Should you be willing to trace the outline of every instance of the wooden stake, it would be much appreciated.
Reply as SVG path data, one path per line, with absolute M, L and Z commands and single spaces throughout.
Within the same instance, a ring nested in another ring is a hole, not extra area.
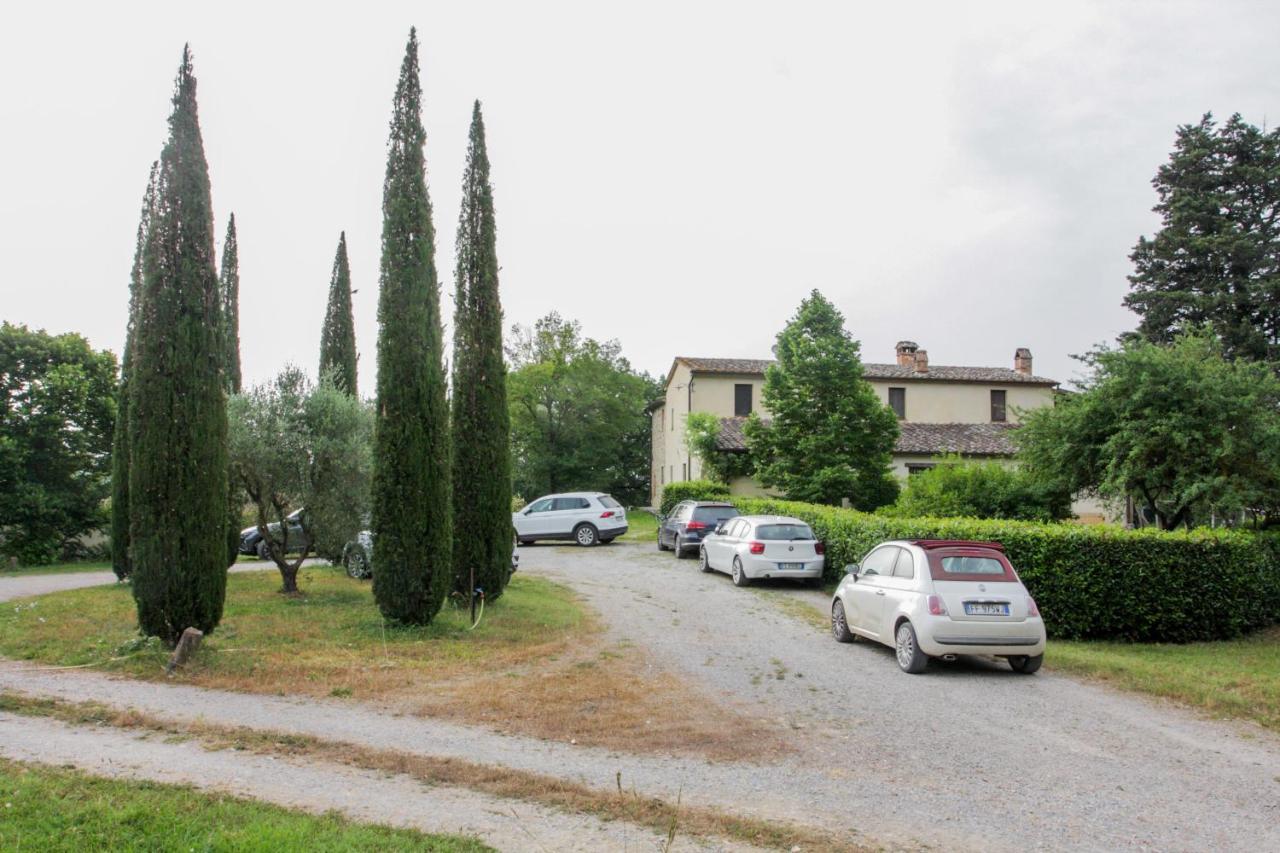
M 183 632 L 165 668 L 166 675 L 171 675 L 176 668 L 185 664 L 196 651 L 203 637 L 202 632 L 192 627 L 188 627 Z

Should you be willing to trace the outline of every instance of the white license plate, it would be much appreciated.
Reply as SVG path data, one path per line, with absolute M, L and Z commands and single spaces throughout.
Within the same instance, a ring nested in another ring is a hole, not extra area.
M 966 602 L 964 605 L 966 615 L 1001 616 L 1005 616 L 1009 615 L 1009 605 L 1004 603 L 988 603 Z
M 779 570 L 800 570 L 804 568 L 804 563 L 789 562 L 787 563 L 778 563 Z

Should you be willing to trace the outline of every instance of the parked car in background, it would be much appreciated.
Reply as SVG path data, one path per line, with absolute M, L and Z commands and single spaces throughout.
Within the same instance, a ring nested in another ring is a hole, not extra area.
M 660 520 L 657 538 L 658 550 L 673 550 L 678 558 L 690 553 L 696 554 L 699 550 L 704 537 L 715 530 L 722 522 L 738 516 L 739 512 L 730 502 L 688 500 L 676 504 L 667 516 Z
M 527 544 L 541 540 L 561 540 L 574 541 L 583 546 L 592 546 L 598 543 L 607 543 L 626 533 L 628 526 L 625 511 L 621 504 L 607 494 L 596 492 L 577 492 L 545 496 L 537 499 L 518 512 L 513 513 L 512 519 L 518 544 Z
M 288 525 L 287 550 L 291 553 L 298 553 L 310 545 L 310 538 L 303 527 L 301 519 L 304 509 L 298 509 L 285 518 Z M 239 554 L 256 555 L 261 559 L 270 559 L 267 546 L 257 525 L 241 530 L 240 537 Z M 280 522 L 273 522 L 268 525 L 268 530 L 274 535 L 278 535 L 280 530 Z
M 372 531 L 364 530 L 358 533 L 356 539 L 348 543 L 344 548 L 342 563 L 348 575 L 356 579 L 364 579 L 371 578 L 373 574 L 372 561 L 373 537 Z M 511 569 L 513 573 L 518 570 L 519 556 L 513 546 L 511 558 Z
M 806 523 L 798 519 L 783 516 L 759 515 L 734 517 L 722 523 L 703 539 L 699 552 L 701 571 L 728 571 L 736 586 L 747 586 L 752 580 L 762 578 L 790 578 L 819 584 L 823 573 L 825 548 Z
M 834 594 L 831 609 L 832 632 L 837 642 L 851 642 L 859 636 L 894 647 L 900 668 L 909 673 L 923 672 L 930 657 L 952 658 L 957 655 L 990 655 L 1006 658 L 1013 671 L 1030 674 L 1042 665 L 1046 642 L 1046 629 L 1037 607 L 998 543 L 955 540 L 901 540 L 882 543 L 870 551 L 859 564 L 846 567 L 846 574 Z

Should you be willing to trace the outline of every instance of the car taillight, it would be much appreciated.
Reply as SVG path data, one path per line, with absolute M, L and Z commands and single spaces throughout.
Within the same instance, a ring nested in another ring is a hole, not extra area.
M 815 553 L 818 555 L 825 555 L 825 544 L 820 541 L 815 543 Z
M 932 594 L 927 597 L 927 604 L 929 613 L 934 616 L 947 615 L 947 610 L 945 604 L 939 595 Z
M 1027 608 L 1028 617 L 1039 617 L 1040 615 L 1037 604 L 1031 596 L 1027 596 L 1026 600 Z
M 749 550 L 751 554 L 756 555 L 763 554 L 765 549 L 764 543 L 760 542 L 751 542 L 749 545 Z
M 614 516 L 614 511 L 610 510 L 601 514 L 600 518 L 610 518 Z
M 706 529 L 708 525 L 701 521 L 694 520 L 687 523 L 686 530 L 702 530 Z

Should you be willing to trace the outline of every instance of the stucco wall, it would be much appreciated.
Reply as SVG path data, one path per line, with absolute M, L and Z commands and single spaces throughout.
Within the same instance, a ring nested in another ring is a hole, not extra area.
M 991 390 L 1006 390 L 1006 417 L 1008 423 L 1019 423 L 1017 409 L 1028 410 L 1053 404 L 1053 393 L 1051 387 L 989 384 L 981 383 L 947 383 L 936 381 L 893 381 L 871 380 L 872 386 L 883 403 L 888 404 L 888 388 L 893 387 L 905 388 L 905 421 L 921 423 L 991 423 Z

